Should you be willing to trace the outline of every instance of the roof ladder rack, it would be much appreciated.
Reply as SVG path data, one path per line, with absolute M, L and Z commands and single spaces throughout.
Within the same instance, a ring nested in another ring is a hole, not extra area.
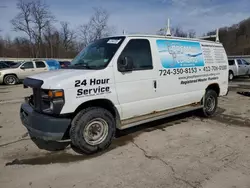
M 216 34 L 215 35 L 211 35 L 200 37 L 198 38 L 201 39 L 206 40 L 210 40 L 210 42 L 212 38 L 213 39 L 214 37 L 215 41 L 215 42 L 219 43 L 220 42 L 219 37 L 219 29 L 220 28 L 216 29 Z
M 166 31 L 166 36 L 171 36 L 170 22 L 170 19 L 168 18 L 167 26 Z

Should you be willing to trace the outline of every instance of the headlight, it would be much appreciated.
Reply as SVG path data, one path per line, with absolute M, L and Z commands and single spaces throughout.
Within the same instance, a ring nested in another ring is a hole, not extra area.
M 60 112 L 64 104 L 64 91 L 62 90 L 42 90 L 42 110 L 44 113 L 53 114 L 60 114 Z

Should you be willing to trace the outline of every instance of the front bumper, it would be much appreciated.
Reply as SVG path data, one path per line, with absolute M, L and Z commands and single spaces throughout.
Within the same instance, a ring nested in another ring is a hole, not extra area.
M 30 136 L 33 138 L 38 138 L 47 141 L 59 141 L 63 139 L 70 125 L 71 121 L 71 119 L 65 118 L 58 118 L 42 114 L 35 111 L 33 109 L 28 103 L 24 103 L 21 105 L 20 112 L 20 118 L 22 122 L 22 124 L 26 127 L 29 132 Z

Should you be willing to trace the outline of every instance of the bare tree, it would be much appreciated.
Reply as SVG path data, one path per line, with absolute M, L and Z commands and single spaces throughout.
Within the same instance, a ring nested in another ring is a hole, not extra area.
M 11 22 L 13 26 L 15 31 L 21 31 L 27 34 L 27 35 L 29 39 L 30 45 L 29 45 L 31 53 L 33 53 L 29 55 L 34 55 L 32 48 L 32 43 L 33 35 L 34 31 L 32 27 L 32 13 L 31 15 L 32 2 L 28 2 L 23 0 L 18 0 L 18 1 L 16 5 L 19 12 L 11 21 Z
M 44 34 L 43 33 L 46 48 L 45 51 L 45 55 L 46 57 L 50 56 L 48 57 L 53 57 L 53 38 L 52 38 L 54 31 L 55 33 L 55 28 L 53 28 L 53 27 L 50 23 L 46 25 L 45 29 Z M 50 54 L 48 54 L 48 53 L 48 48 L 50 52 Z
M 42 34 L 46 27 L 47 26 L 52 22 L 56 20 L 49 10 L 49 7 L 45 3 L 40 0 L 34 0 L 36 1 L 32 1 L 31 12 L 32 17 L 32 21 L 34 25 L 34 38 L 35 36 L 37 50 L 36 57 L 40 55 L 39 53 L 40 53 L 42 41 Z
M 75 35 L 74 31 L 70 30 L 69 25 L 69 23 L 67 22 L 61 22 L 61 27 L 60 38 L 62 42 L 62 44 L 65 50 L 68 51 L 70 47 L 71 48 L 73 45 L 74 40 L 73 42 L 74 38 L 75 40 Z
M 105 9 L 101 8 L 94 8 L 94 13 L 91 17 L 88 23 L 81 25 L 79 29 L 79 33 L 84 45 L 85 46 L 92 42 L 96 40 L 107 36 L 111 34 L 112 30 L 112 29 L 108 24 L 109 14 Z
M 182 29 L 180 26 L 175 26 L 177 27 L 172 27 L 171 30 L 171 35 L 177 37 L 186 37 L 188 36 L 188 32 L 186 32 L 183 30 Z M 166 28 L 162 28 L 156 32 L 158 33 L 156 34 L 161 35 L 166 35 Z
M 196 37 L 196 33 L 195 30 L 191 29 L 188 31 L 188 37 L 191 38 L 195 38 Z
M 93 34 L 91 30 L 92 27 L 90 21 L 88 24 L 84 24 L 80 26 L 79 30 L 79 34 L 82 42 L 81 42 L 83 46 L 84 47 L 85 47 L 94 40 Z
M 0 35 L 0 56 L 3 57 L 4 57 L 4 49 L 5 49 L 4 45 L 4 41 Z
M 49 7 L 41 0 L 34 0 L 30 1 L 24 0 L 18 0 L 17 4 L 17 8 L 19 12 L 11 21 L 15 31 L 21 31 L 27 34 L 29 38 L 30 45 L 30 49 L 34 49 L 32 47 L 33 43 L 35 47 L 35 52 L 32 53 L 32 56 L 35 57 L 39 56 L 41 50 L 42 38 L 42 34 L 46 27 L 49 23 L 54 21 L 54 17 L 49 10 Z
M 179 26 L 178 26 L 172 29 L 172 31 L 173 35 L 177 37 L 187 37 L 188 35 L 189 34 L 185 31 Z
M 156 33 L 158 35 L 166 35 L 166 29 L 164 28 L 159 29 Z

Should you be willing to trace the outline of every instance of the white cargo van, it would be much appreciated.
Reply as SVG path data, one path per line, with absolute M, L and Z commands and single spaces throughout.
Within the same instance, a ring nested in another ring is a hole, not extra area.
M 30 136 L 39 148 L 49 150 L 60 150 L 65 148 L 70 142 L 72 147 L 84 153 L 91 154 L 106 149 L 110 144 L 115 135 L 116 129 L 123 129 L 192 110 L 199 110 L 204 116 L 209 117 L 214 115 L 217 107 L 217 97 L 227 95 L 228 89 L 228 60 L 222 43 L 196 39 L 190 39 L 161 36 L 135 35 L 124 35 L 100 39 L 92 43 L 77 55 L 68 68 L 30 76 L 24 80 L 24 88 L 31 87 L 34 94 L 26 98 L 26 102 L 21 105 L 20 116 L 23 124 L 28 129 Z

